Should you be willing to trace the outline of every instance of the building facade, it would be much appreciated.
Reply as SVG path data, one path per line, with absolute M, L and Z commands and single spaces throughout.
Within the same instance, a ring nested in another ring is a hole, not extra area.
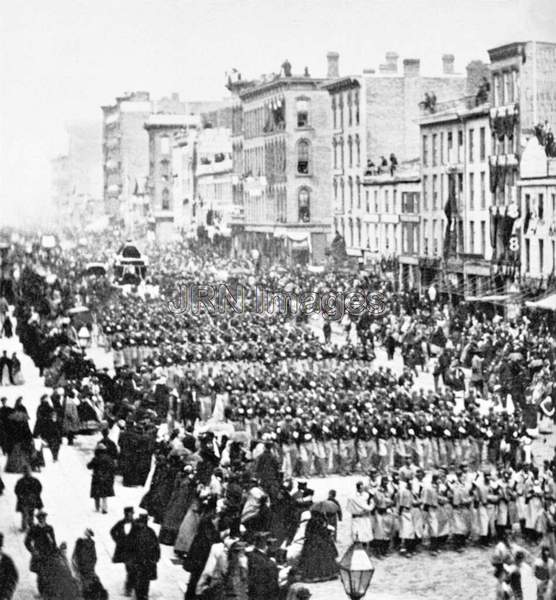
M 148 136 L 144 126 L 151 113 L 151 102 L 149 93 L 139 91 L 117 97 L 114 104 L 103 106 L 103 171 L 104 175 L 103 196 L 106 213 L 110 216 L 113 222 L 120 221 L 122 205 L 128 202 L 140 181 L 149 173 L 149 151 Z
M 546 283 L 549 278 L 553 279 L 556 272 L 556 158 L 547 156 L 545 148 L 539 142 L 534 135 L 527 144 L 521 158 L 519 187 L 521 200 L 520 211 L 522 218 L 522 239 L 520 255 L 521 273 L 524 278 L 531 279 L 538 281 L 542 279 Z
M 149 140 L 148 146 L 149 156 L 148 186 L 150 203 L 150 216 L 154 221 L 155 238 L 160 241 L 169 241 L 175 233 L 175 207 L 173 191 L 174 183 L 172 156 L 174 145 L 174 136 L 179 133 L 198 129 L 200 124 L 200 117 L 191 115 L 165 114 L 152 114 L 144 124 Z
M 354 226 L 356 243 L 363 247 L 362 254 L 365 263 L 384 277 L 399 285 L 403 290 L 419 286 L 418 256 L 419 250 L 419 224 L 420 177 L 418 165 L 415 161 L 411 163 L 401 164 L 394 173 L 385 173 L 363 177 L 364 200 L 363 207 L 365 215 L 361 218 L 356 217 L 355 222 L 348 216 L 348 230 L 350 235 Z
M 321 86 L 330 93 L 330 103 L 332 131 L 333 169 L 331 181 L 335 217 L 340 233 L 345 239 L 348 252 L 355 253 L 366 248 L 363 235 L 358 246 L 356 237 L 351 237 L 350 221 L 360 221 L 365 217 L 362 199 L 362 179 L 368 173 L 375 173 L 386 161 L 386 167 L 379 170 L 387 172 L 391 169 L 391 155 L 398 162 L 414 160 L 419 157 L 419 125 L 420 107 L 428 96 L 432 104 L 462 96 L 466 91 L 470 74 L 466 76 L 454 72 L 454 55 L 443 55 L 442 60 L 442 74 L 436 77 L 423 76 L 420 71 L 420 61 L 416 59 L 404 59 L 402 73 L 398 69 L 399 56 L 394 52 L 387 52 L 385 64 L 379 67 L 378 73 L 371 69 L 364 70 L 362 76 L 339 77 L 338 53 L 329 53 L 328 80 Z M 485 65 L 479 62 L 471 67 L 472 75 Z
M 421 250 L 422 284 L 428 287 L 433 281 L 444 291 L 462 296 L 473 295 L 487 290 L 490 285 L 490 262 L 492 254 L 489 211 L 491 194 L 489 190 L 490 176 L 489 162 L 490 144 L 489 106 L 487 97 L 479 98 L 475 95 L 439 105 L 437 111 L 423 117 L 420 122 L 421 144 Z
M 519 207 L 528 211 L 525 195 L 533 196 L 518 181 L 525 175 L 520 172 L 521 156 L 538 125 L 548 129 L 556 122 L 556 44 L 530 41 L 512 43 L 489 50 L 491 73 L 492 103 L 490 114 L 492 138 L 490 164 L 492 197 L 491 226 L 496 238 L 493 258 L 495 273 L 500 282 L 499 286 L 508 289 L 517 283 L 525 273 L 542 271 L 540 263 L 531 258 L 536 251 L 544 260 L 546 239 L 541 240 L 539 249 L 532 229 L 526 227 L 526 220 Z
M 276 259 L 324 262 L 326 246 L 332 235 L 332 211 L 330 181 L 331 158 L 328 91 L 321 89 L 322 80 L 307 76 L 294 76 L 288 64 L 283 75 L 269 77 L 266 81 L 246 82 L 238 79 L 228 85 L 237 97 L 234 107 L 232 136 L 234 179 L 234 203 L 240 200 L 243 207 L 242 224 L 234 222 L 234 250 L 240 253 L 255 251 L 262 255 Z

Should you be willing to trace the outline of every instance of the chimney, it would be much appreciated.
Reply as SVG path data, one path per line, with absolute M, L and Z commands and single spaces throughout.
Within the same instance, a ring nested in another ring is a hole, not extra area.
M 444 54 L 442 57 L 443 70 L 443 74 L 448 75 L 454 74 L 454 62 L 455 58 L 453 54 Z
M 403 59 L 404 77 L 415 77 L 419 76 L 420 68 L 420 59 Z
M 389 70 L 394 73 L 397 73 L 398 69 L 398 61 L 399 55 L 395 52 L 389 51 L 391 52 L 387 52 L 385 56 L 386 60 L 386 66 L 388 66 Z
M 339 52 L 327 52 L 327 78 L 331 79 L 339 77 Z

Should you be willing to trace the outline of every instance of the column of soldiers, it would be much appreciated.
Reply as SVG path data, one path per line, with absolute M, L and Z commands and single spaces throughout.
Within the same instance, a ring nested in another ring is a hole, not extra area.
M 471 471 L 464 462 L 455 471 L 444 467 L 428 472 L 408 461 L 401 469 L 391 471 L 387 474 L 371 469 L 367 483 L 358 482 L 354 496 L 349 499 L 347 508 L 352 517 L 352 537 L 373 549 L 378 556 L 385 555 L 394 549 L 409 557 L 423 547 L 434 555 L 447 548 L 461 552 L 471 542 L 484 546 L 503 540 L 509 532 L 520 532 L 527 541 L 534 543 L 553 531 L 556 514 L 556 486 L 552 465 L 546 463 L 540 471 L 527 463 L 517 470 L 502 467 Z

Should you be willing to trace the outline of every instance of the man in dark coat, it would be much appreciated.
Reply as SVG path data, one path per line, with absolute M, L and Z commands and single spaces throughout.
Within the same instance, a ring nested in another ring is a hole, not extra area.
M 157 563 L 160 559 L 160 547 L 156 533 L 148 525 L 148 516 L 146 513 L 140 515 L 137 519 L 134 527 L 130 536 L 131 560 L 131 564 L 135 581 L 135 588 L 136 600 L 148 600 L 150 581 L 157 579 Z
M 3 396 L 0 400 L 1 404 L 0 409 L 0 446 L 4 454 L 8 455 L 8 440 L 9 418 L 13 410 L 11 407 L 7 406 L 7 398 Z
M 31 475 L 31 469 L 29 465 L 24 465 L 24 475 L 17 481 L 14 492 L 17 498 L 16 511 L 21 513 L 21 531 L 26 531 L 33 523 L 33 517 L 35 509 L 43 509 L 43 504 L 41 498 L 42 486 L 39 480 Z
M 134 587 L 133 572 L 131 564 L 131 550 L 129 545 L 130 535 L 134 526 L 134 511 L 133 507 L 126 507 L 124 510 L 124 518 L 117 522 L 112 528 L 110 534 L 116 545 L 113 557 L 111 562 L 118 563 L 124 563 L 126 568 L 125 596 L 131 596 Z
M 48 401 L 48 395 L 43 395 L 40 399 L 40 403 L 37 409 L 36 414 L 36 419 L 33 434 L 34 437 L 43 437 L 45 426 L 51 419 L 51 415 L 54 410 Z
M 87 468 L 93 471 L 91 486 L 90 497 L 94 499 L 96 511 L 102 510 L 103 515 L 107 513 L 107 497 L 114 497 L 114 481 L 116 468 L 114 462 L 107 452 L 105 447 L 100 443 L 96 448 L 94 458 L 88 463 Z
M 281 481 L 280 472 L 280 465 L 278 460 L 272 452 L 273 442 L 266 442 L 264 451 L 255 461 L 255 475 L 262 487 L 269 495 L 271 501 L 274 501 L 278 494 Z
M 37 582 L 38 592 L 42 595 L 45 585 L 45 565 L 57 551 L 57 547 L 54 530 L 51 526 L 46 523 L 47 514 L 41 510 L 37 515 L 38 523 L 31 526 L 25 538 L 24 543 L 26 548 L 31 554 L 30 571 L 37 574 Z
M 111 457 L 114 462 L 117 463 L 119 455 L 119 451 L 116 443 L 112 441 L 109 437 L 109 428 L 103 428 L 102 433 L 102 440 L 98 443 L 103 445 L 106 449 L 107 454 Z
M 0 532 L 0 600 L 10 600 L 13 598 L 18 581 L 18 572 L 13 561 L 10 556 L 9 556 L 3 552 L 3 540 L 4 536 Z
M 253 551 L 248 554 L 248 588 L 249 600 L 268 600 L 272 598 L 278 598 L 279 594 L 278 573 L 278 569 L 275 563 L 268 555 L 268 546 L 267 541 L 268 537 L 268 533 L 264 532 L 256 533 L 254 547 Z

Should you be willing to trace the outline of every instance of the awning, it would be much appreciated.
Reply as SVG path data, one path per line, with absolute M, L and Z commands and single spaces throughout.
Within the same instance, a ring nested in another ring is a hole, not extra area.
M 556 311 L 556 294 L 552 294 L 550 295 L 535 301 L 530 301 L 526 302 L 526 306 L 530 308 L 540 309 L 547 310 Z
M 511 302 L 515 300 L 516 296 L 515 294 L 490 294 L 492 295 L 478 296 L 466 296 L 465 299 L 466 302 L 481 302 L 497 304 L 506 304 Z

